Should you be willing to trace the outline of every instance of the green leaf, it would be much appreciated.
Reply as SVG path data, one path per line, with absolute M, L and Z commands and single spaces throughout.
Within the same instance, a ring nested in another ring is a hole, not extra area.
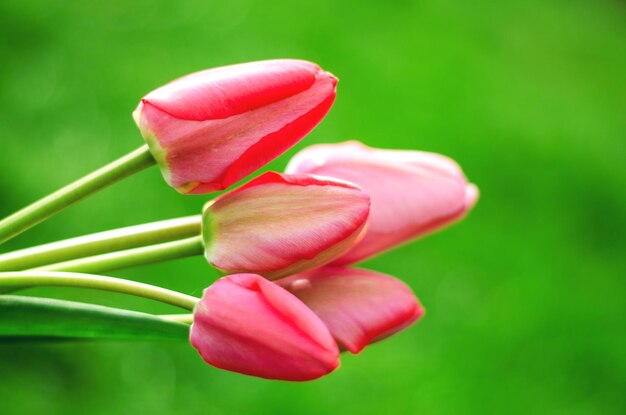
M 17 296 L 0 296 L 0 342 L 29 341 L 37 341 L 91 339 L 144 340 L 182 339 L 187 340 L 189 336 L 189 325 L 164 319 L 154 315 L 137 312 L 83 303 L 44 298 Z

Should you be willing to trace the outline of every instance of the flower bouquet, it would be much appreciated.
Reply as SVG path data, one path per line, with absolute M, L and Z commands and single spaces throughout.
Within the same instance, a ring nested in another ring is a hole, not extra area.
M 357 141 L 313 145 L 294 155 L 283 172 L 266 172 L 233 189 L 229 188 L 300 142 L 325 116 L 335 101 L 337 79 L 314 63 L 298 60 L 270 60 L 215 68 L 187 75 L 157 89 L 144 96 L 132 115 L 145 142 L 141 147 L 0 221 L 0 243 L 10 239 L 98 191 L 150 166 L 158 165 L 166 183 L 182 194 L 202 194 L 230 189 L 205 204 L 197 215 L 122 228 L 0 254 L 0 341 L 18 338 L 41 339 L 151 339 L 187 338 L 206 363 L 218 368 L 270 379 L 302 381 L 320 378 L 338 368 L 340 352 L 359 353 L 363 348 L 410 326 L 424 315 L 424 308 L 405 282 L 383 273 L 355 267 L 360 262 L 462 219 L 477 201 L 478 191 L 454 161 L 442 155 L 411 150 L 373 149 Z M 209 265 L 225 275 L 205 289 L 201 298 L 144 283 L 102 275 L 110 271 L 202 254 Z M 38 286 L 80 287 L 124 293 L 171 304 L 187 311 L 180 314 L 158 315 L 76 302 L 18 295 L 18 291 Z

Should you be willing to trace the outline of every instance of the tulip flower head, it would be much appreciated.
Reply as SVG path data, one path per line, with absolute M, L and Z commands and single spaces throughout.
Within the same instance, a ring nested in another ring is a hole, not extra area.
M 424 314 L 424 309 L 409 287 L 399 280 L 387 275 L 369 270 L 334 266 L 327 266 L 279 280 L 278 284 L 292 293 L 315 312 L 328 328 L 336 341 L 344 348 L 353 353 L 358 353 L 368 344 L 382 339 L 410 325 Z
M 339 352 L 337 346 L 325 325 L 311 310 L 292 294 L 257 274 L 237 274 L 222 278 L 206 289 L 194 312 L 194 318 L 190 334 L 190 341 L 207 363 L 219 368 L 264 378 L 297 381 L 311 380 L 332 372 L 339 364 Z
M 205 206 L 203 213 L 203 233 L 205 240 L 205 255 L 209 263 L 226 273 L 252 272 L 270 279 L 275 279 L 320 266 L 338 257 L 352 246 L 363 231 L 369 212 L 369 198 L 359 187 L 339 180 L 305 175 L 291 175 L 267 172 L 241 187 L 219 197 Z
M 205 193 L 224 189 L 274 159 L 300 140 L 322 120 L 334 102 L 337 79 L 314 63 L 298 60 L 268 60 L 209 69 L 182 77 L 151 92 L 143 98 L 133 114 L 134 119 L 168 183 L 182 193 Z
M 349 181 L 358 185 L 371 197 L 371 210 L 365 235 L 352 249 L 332 263 L 337 264 L 349 264 L 363 260 L 393 247 L 440 228 L 463 217 L 473 207 L 478 197 L 478 190 L 475 185 L 468 183 L 461 169 L 453 160 L 441 155 L 429 152 L 374 149 L 355 141 L 336 144 L 316 145 L 306 148 L 294 156 L 285 170 L 289 173 L 304 173 L 325 176 Z

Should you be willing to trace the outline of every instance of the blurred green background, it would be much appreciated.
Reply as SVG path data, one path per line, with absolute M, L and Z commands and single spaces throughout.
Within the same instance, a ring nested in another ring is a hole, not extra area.
M 418 149 L 440 152 L 457 159 L 483 195 L 476 209 L 465 222 L 367 262 L 365 266 L 400 277 L 410 284 L 429 310 L 420 324 L 355 356 L 343 355 L 341 369 L 318 381 L 300 384 L 267 381 L 211 369 L 187 343 L 93 342 L 0 345 L 0 414 L 321 414 L 626 414 L 626 300 L 625 262 L 626 3 L 615 0 L 585 1 L 365 1 L 265 2 L 249 0 L 212 1 L 110 1 L 106 2 L 5 0 L 0 5 L 0 216 L 7 214 L 142 144 L 130 115 L 142 95 L 177 76 L 209 67 L 268 58 L 291 57 L 315 61 L 341 78 L 336 105 L 323 123 L 294 149 L 268 167 L 281 170 L 291 154 L 309 144 L 357 139 L 378 147 Z M 100 230 L 196 213 L 208 197 L 179 195 L 164 184 L 157 168 L 151 168 L 70 209 L 1 247 L 3 251 Z M 200 257 L 113 273 L 197 294 L 217 276 Z M 30 293 L 158 312 L 175 312 L 173 308 L 123 296 L 78 290 L 40 289 Z

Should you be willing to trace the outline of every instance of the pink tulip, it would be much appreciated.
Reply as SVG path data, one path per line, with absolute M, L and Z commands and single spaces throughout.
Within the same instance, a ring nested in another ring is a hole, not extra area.
M 168 183 L 182 193 L 205 193 L 224 189 L 274 159 L 300 140 L 322 120 L 334 102 L 337 79 L 314 63 L 297 60 L 268 60 L 210 69 L 185 76 L 154 90 L 144 97 L 132 115 Z
M 396 278 L 369 270 L 332 266 L 327 266 L 279 280 L 277 283 L 292 293 L 315 312 L 327 326 L 335 340 L 344 348 L 353 353 L 358 353 L 368 344 L 382 339 L 410 325 L 424 314 L 424 309 L 408 286 Z
M 313 177 L 309 175 L 290 175 L 268 172 L 239 188 L 223 195 L 206 205 L 203 212 L 203 233 L 205 240 L 205 255 L 209 263 L 226 273 L 253 272 L 274 279 L 323 265 L 347 251 L 362 233 L 369 213 L 369 197 L 355 185 L 333 179 Z
M 190 341 L 206 362 L 218 368 L 264 378 L 297 381 L 311 380 L 329 373 L 339 366 L 338 348 L 325 325 L 311 310 L 292 294 L 275 284 L 256 274 L 237 274 L 222 278 L 206 289 L 194 312 L 194 321 L 191 327 Z
M 385 150 L 371 148 L 355 141 L 344 143 L 312 146 L 304 149 L 293 158 L 286 169 L 287 173 L 306 173 L 331 177 L 349 181 L 358 185 L 371 196 L 371 211 L 365 236 L 350 250 L 333 264 L 348 264 L 360 261 L 415 238 L 438 229 L 461 218 L 473 207 L 478 197 L 477 186 L 468 183 L 460 167 L 452 160 L 439 154 L 415 151 Z

